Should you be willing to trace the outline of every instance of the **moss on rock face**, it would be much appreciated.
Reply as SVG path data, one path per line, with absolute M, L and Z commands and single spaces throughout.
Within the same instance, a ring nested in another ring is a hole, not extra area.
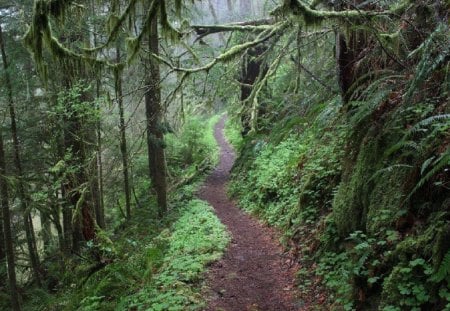
M 379 144 L 379 139 L 376 135 L 375 131 L 370 131 L 361 143 L 356 161 L 353 167 L 347 168 L 350 172 L 344 172 L 342 181 L 335 196 L 333 204 L 333 213 L 339 235 L 344 238 L 350 233 L 357 230 L 365 230 L 366 224 L 367 213 L 369 205 L 369 197 L 372 187 L 370 180 L 376 169 L 378 163 L 381 158 Z
M 366 227 L 369 234 L 377 234 L 381 230 L 394 227 L 396 220 L 401 213 L 409 190 L 405 182 L 411 173 L 411 169 L 403 167 L 384 171 L 376 178 L 375 184 L 369 198 L 370 202 L 368 207 Z

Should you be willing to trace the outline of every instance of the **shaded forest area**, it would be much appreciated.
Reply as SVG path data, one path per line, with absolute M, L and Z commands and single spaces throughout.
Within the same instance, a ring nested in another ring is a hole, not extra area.
M 0 247 L 0 310 L 201 310 L 208 307 L 204 274 L 210 264 L 222 257 L 232 238 L 209 205 L 195 196 L 207 173 L 218 164 L 219 150 L 213 136 L 213 127 L 225 111 L 228 115 L 226 134 L 238 156 L 232 171 L 229 193 L 242 209 L 280 231 L 283 247 L 300 266 L 296 278 L 298 310 L 450 310 L 450 57 L 449 2 L 436 0 L 282 0 L 276 1 L 210 0 L 206 1 L 151 0 L 76 1 L 68 0 L 0 0 L 1 87 L 0 92 L 0 194 L 1 198 Z

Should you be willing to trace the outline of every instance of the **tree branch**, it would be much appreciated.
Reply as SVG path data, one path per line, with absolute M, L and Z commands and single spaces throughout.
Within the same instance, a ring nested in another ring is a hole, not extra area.
M 258 20 L 243 22 L 233 23 L 221 25 L 192 25 L 191 28 L 193 28 L 197 34 L 203 37 L 212 34 L 222 32 L 233 31 L 254 32 L 259 31 L 263 31 L 269 29 L 275 23 L 275 19 L 262 19 Z
M 174 71 L 183 72 L 190 74 L 202 71 L 206 71 L 210 70 L 213 66 L 220 62 L 225 62 L 230 60 L 246 51 L 246 50 L 266 41 L 272 37 L 286 28 L 290 24 L 286 22 L 281 22 L 274 25 L 265 31 L 258 35 L 258 36 L 255 40 L 234 46 L 228 50 L 216 57 L 210 62 L 200 67 L 194 68 L 187 68 L 175 67 L 167 60 L 158 55 L 151 53 L 150 55 L 154 58 L 163 63 L 169 67 Z
M 393 9 L 382 11 L 369 11 L 355 10 L 333 11 L 316 10 L 312 8 L 301 0 L 286 0 L 284 5 L 291 9 L 294 15 L 303 15 L 304 18 L 309 21 L 319 22 L 328 19 L 341 19 L 343 18 L 352 20 L 361 18 L 362 17 L 369 17 L 380 16 L 397 15 L 401 11 L 407 8 L 411 1 L 412 0 L 406 0 L 398 7 Z

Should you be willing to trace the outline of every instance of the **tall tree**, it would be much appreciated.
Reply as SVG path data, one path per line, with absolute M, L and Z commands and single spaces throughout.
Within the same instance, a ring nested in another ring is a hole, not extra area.
M 9 65 L 6 52 L 5 43 L 3 36 L 3 31 L 0 24 L 0 47 L 4 71 L 5 84 L 7 91 L 7 99 L 11 123 L 11 130 L 13 142 L 13 158 L 18 177 L 18 192 L 26 236 L 27 243 L 30 260 L 36 283 L 41 286 L 39 267 L 39 258 L 36 245 L 32 220 L 30 210 L 30 200 L 25 187 L 21 157 L 20 154 L 21 150 L 18 134 L 15 108 L 13 96 L 13 89 L 9 72 Z
M 20 305 L 17 287 L 15 264 L 15 259 L 13 239 L 11 228 L 11 219 L 9 203 L 9 198 L 8 181 L 6 176 L 7 172 L 6 168 L 5 153 L 3 141 L 3 135 L 2 126 L 0 126 L 0 188 L 1 204 L 3 220 L 3 227 L 5 246 L 5 250 L 7 261 L 8 275 L 10 292 L 11 302 L 11 306 L 14 311 L 20 311 Z
M 125 203 L 126 211 L 126 215 L 127 219 L 131 219 L 131 198 L 129 176 L 129 166 L 127 145 L 126 134 L 126 126 L 124 114 L 123 96 L 122 79 L 122 73 L 120 70 L 116 70 L 115 75 L 116 75 L 115 79 L 116 83 L 115 88 L 116 97 L 116 101 L 118 105 L 119 111 L 119 120 L 120 142 L 120 147 L 122 162 L 122 166 L 124 182 Z M 116 59 L 117 63 L 121 63 L 121 55 L 120 48 L 121 47 L 117 46 L 116 51 Z
M 166 164 L 164 152 L 163 132 L 161 123 L 163 111 L 161 101 L 160 74 L 159 62 L 151 57 L 148 63 L 148 72 L 146 80 L 145 104 L 147 123 L 147 135 L 148 157 L 150 174 L 157 196 L 158 212 L 161 218 L 167 209 L 167 196 L 166 173 Z M 156 16 L 152 19 L 148 36 L 150 52 L 159 56 L 158 22 Z

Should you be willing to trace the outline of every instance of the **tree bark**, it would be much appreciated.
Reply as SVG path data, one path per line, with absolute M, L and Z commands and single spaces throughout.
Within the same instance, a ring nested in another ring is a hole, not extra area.
M 3 229 L 3 217 L 1 212 L 0 215 L 0 286 L 2 287 L 6 285 L 7 275 L 6 255 L 5 250 L 4 230 Z
M 101 124 L 100 117 L 95 124 L 96 142 L 96 161 L 92 164 L 95 165 L 95 180 L 92 181 L 92 195 L 95 207 L 95 215 L 97 224 L 100 228 L 105 229 L 106 227 L 104 205 L 103 177 L 102 145 Z M 98 75 L 96 81 L 96 95 L 97 101 L 100 97 L 101 83 L 101 79 Z M 97 32 L 95 28 L 95 22 L 93 25 L 93 40 L 94 46 L 97 46 Z M 96 16 L 96 9 L 95 2 L 91 2 L 92 6 L 92 16 Z M 100 107 L 97 103 L 97 109 L 100 114 Z
M 3 141 L 3 135 L 1 125 L 0 127 L 0 191 L 3 222 L 3 229 L 5 245 L 5 250 L 7 261 L 7 266 L 12 310 L 16 311 L 20 311 L 19 295 L 18 294 L 16 277 L 15 266 L 15 258 L 13 240 L 11 229 L 11 223 L 9 205 L 9 201 L 8 186 L 6 176 L 6 170 L 5 155 Z
M 367 47 L 370 40 L 365 32 L 360 30 L 350 30 L 346 36 L 341 31 L 337 31 L 336 36 L 336 55 L 337 69 L 338 83 L 340 87 L 341 93 L 344 103 L 348 103 L 353 95 L 351 91 L 355 87 L 352 87 L 353 83 L 363 74 L 366 72 L 367 68 L 359 68 L 358 62 L 365 57 L 364 51 L 367 51 Z M 364 0 L 358 0 L 351 4 L 348 3 L 335 5 L 335 9 L 338 11 L 346 10 L 355 8 Z M 344 27 L 351 27 L 351 24 L 346 25 L 344 21 Z M 362 9 L 361 12 L 365 12 Z
M 93 217 L 92 204 L 89 194 L 90 186 L 90 179 L 86 171 L 86 142 L 85 144 L 86 136 L 83 121 L 74 107 L 74 104 L 70 98 L 66 104 L 67 115 L 65 122 L 66 125 L 64 137 L 64 146 L 72 153 L 69 165 L 76 167 L 76 171 L 66 180 L 65 187 L 65 192 L 68 197 L 68 201 L 77 213 L 73 223 L 73 241 L 72 245 L 73 251 L 78 252 L 80 242 L 93 240 L 95 237 L 95 221 Z M 81 100 L 85 99 L 85 94 L 81 94 Z
M 240 99 L 243 102 L 250 96 L 254 85 L 258 79 L 260 75 L 264 76 L 268 70 L 267 66 L 263 66 L 263 65 L 259 56 L 265 52 L 266 48 L 264 45 L 260 45 L 248 50 L 245 54 L 243 60 L 241 64 L 241 76 L 239 82 L 241 83 L 240 92 L 241 90 Z M 241 119 L 242 129 L 242 136 L 246 136 L 251 129 L 250 118 L 247 114 L 242 114 Z
M 61 187 L 61 193 L 63 198 L 62 209 L 63 226 L 64 244 L 62 249 L 63 253 L 67 256 L 69 256 L 73 247 L 73 239 L 72 241 L 73 235 L 72 214 L 72 210 L 70 206 L 66 200 L 69 197 L 66 193 L 66 188 L 64 184 L 62 184 Z
M 165 157 L 163 147 L 163 133 L 161 127 L 162 108 L 161 103 L 160 76 L 159 63 L 152 58 L 149 61 L 149 71 L 146 80 L 147 89 L 145 93 L 145 102 L 147 125 L 147 134 L 148 156 L 150 176 L 157 196 L 158 210 L 159 217 L 163 216 L 167 210 L 167 193 L 166 176 Z M 151 52 L 157 55 L 159 54 L 158 29 L 157 19 L 155 17 L 151 23 L 149 38 L 149 47 Z
M 41 236 L 43 244 L 44 254 L 48 255 L 50 253 L 51 239 L 52 238 L 51 233 L 51 226 L 49 216 L 44 213 L 41 210 L 40 214 L 41 232 Z
M 34 231 L 30 213 L 30 200 L 26 191 L 23 179 L 23 172 L 20 154 L 20 143 L 18 138 L 16 118 L 15 107 L 13 97 L 12 85 L 9 73 L 9 69 L 2 29 L 0 24 L 0 47 L 4 70 L 5 83 L 7 91 L 7 95 L 8 105 L 11 122 L 11 131 L 13 143 L 13 157 L 18 179 L 18 192 L 22 214 L 28 250 L 31 264 L 36 284 L 41 287 L 39 258 L 36 246 L 36 242 L 34 236 Z
M 128 156 L 126 136 L 126 127 L 124 113 L 123 101 L 122 78 L 122 73 L 118 70 L 116 73 L 115 82 L 116 100 L 118 105 L 119 111 L 119 120 L 120 142 L 120 148 L 122 160 L 122 164 L 124 183 L 125 202 L 126 212 L 126 218 L 129 219 L 131 218 L 131 197 L 129 181 Z M 116 49 L 116 62 L 119 63 L 121 62 L 121 56 L 120 49 L 118 46 Z

